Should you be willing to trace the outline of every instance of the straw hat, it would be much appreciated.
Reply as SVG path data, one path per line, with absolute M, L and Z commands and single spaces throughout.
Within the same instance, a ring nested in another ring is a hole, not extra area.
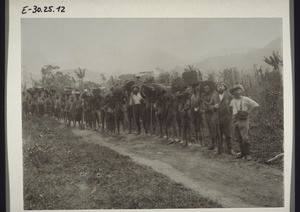
M 206 80 L 208 81 L 205 81 L 201 82 L 200 86 L 200 90 L 203 91 L 206 86 L 210 87 L 211 92 L 213 92 L 214 88 L 214 82 L 210 81 Z
M 227 85 L 223 82 L 219 82 L 215 85 L 215 89 L 217 89 L 218 85 L 223 85 L 225 88 L 226 91 L 228 89 Z
M 238 84 L 234 86 L 230 89 L 230 93 L 233 94 L 236 90 L 240 89 L 243 93 L 244 90 L 244 87 L 240 84 Z
M 139 86 L 135 85 L 134 84 L 131 88 L 132 92 L 134 88 L 137 88 L 139 92 L 140 89 Z

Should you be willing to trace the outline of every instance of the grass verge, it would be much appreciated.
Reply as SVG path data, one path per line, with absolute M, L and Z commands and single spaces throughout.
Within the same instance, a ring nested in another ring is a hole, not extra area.
M 135 164 L 129 157 L 123 156 L 108 148 L 95 144 L 84 142 L 74 135 L 68 127 L 53 120 L 45 117 L 41 118 L 33 116 L 23 116 L 23 152 L 24 174 L 24 209 L 28 210 L 32 209 L 36 210 L 51 209 L 112 209 L 159 208 L 203 208 L 220 207 L 219 204 L 201 196 L 195 192 L 186 188 L 180 184 L 174 182 L 164 175 L 155 172 L 150 168 Z

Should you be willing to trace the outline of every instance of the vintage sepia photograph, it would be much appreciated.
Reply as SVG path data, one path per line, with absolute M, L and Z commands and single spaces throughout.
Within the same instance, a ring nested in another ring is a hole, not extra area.
M 283 45 L 283 18 L 21 18 L 21 64 L 22 120 L 23 210 L 106 209 L 161 209 L 192 208 L 272 208 L 284 207 L 284 169 L 284 80 L 285 69 Z

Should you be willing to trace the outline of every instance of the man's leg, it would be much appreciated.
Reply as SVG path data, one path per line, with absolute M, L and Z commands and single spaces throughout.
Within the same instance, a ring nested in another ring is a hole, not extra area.
M 241 121 L 239 124 L 239 129 L 240 133 L 243 146 L 244 150 L 244 155 L 246 156 L 250 155 L 250 151 L 249 134 L 249 125 L 247 120 L 245 121 Z
M 180 112 L 176 111 L 175 113 L 175 117 L 177 121 L 176 122 L 178 126 L 178 139 L 182 139 L 182 124 L 180 114 Z
M 145 135 L 146 134 L 148 133 L 148 126 L 149 128 L 148 119 L 148 112 L 146 108 L 143 109 L 142 107 L 142 112 L 141 116 L 143 127 L 145 131 Z
M 115 118 L 117 131 L 118 135 L 120 132 L 120 120 L 121 122 L 120 117 L 120 111 L 117 111 L 115 115 Z
M 140 112 L 141 113 L 140 109 L 140 105 L 134 105 L 135 119 L 137 120 L 135 120 L 138 130 L 138 134 L 142 133 L 141 132 L 140 119 L 140 114 L 141 116 Z
M 203 132 L 204 124 L 204 119 L 201 113 L 198 113 L 198 121 L 199 125 L 198 123 L 199 129 L 199 142 L 203 147 L 205 146 L 204 139 L 204 130 Z
M 186 133 L 187 129 L 187 127 L 184 121 L 182 123 L 183 130 L 182 134 L 183 146 L 187 146 L 187 142 L 186 135 L 187 131 Z
M 197 144 L 199 142 L 198 137 L 198 127 L 199 129 L 198 122 L 198 116 L 197 116 L 198 114 L 194 111 L 192 111 L 192 115 L 191 117 L 193 125 L 195 140 Z
M 96 120 L 98 131 L 100 128 L 100 111 L 98 110 L 96 110 Z
M 209 150 L 213 150 L 215 147 L 215 136 L 216 138 L 215 134 L 214 127 L 212 123 L 212 116 L 208 114 L 205 114 L 205 118 L 206 124 L 208 128 L 210 137 L 211 139 L 211 146 L 207 149 Z
M 132 127 L 133 112 L 133 111 L 132 107 L 134 106 L 129 106 L 127 109 L 127 113 L 129 125 L 129 135 L 131 133 Z
M 172 119 L 171 127 L 172 125 L 172 134 L 173 138 L 178 138 L 178 134 L 177 127 L 178 126 L 176 117 L 171 114 L 172 118 L 171 121 Z
M 101 110 L 101 116 L 102 128 L 102 132 L 106 131 L 105 130 L 105 124 L 106 120 L 105 115 L 106 115 L 104 110 L 102 108 Z
M 161 113 L 160 113 L 158 114 L 157 115 L 157 116 L 159 124 L 160 134 L 160 138 L 164 137 L 163 136 L 163 128 L 162 130 L 163 126 L 163 118 Z
M 237 157 L 237 158 L 241 158 L 245 156 L 244 146 L 243 144 L 241 135 L 238 122 L 236 120 L 233 124 L 233 129 L 234 137 L 235 141 L 239 143 L 240 152 Z
M 181 122 L 182 120 L 181 124 L 182 123 L 181 125 L 183 129 L 182 135 L 182 139 L 184 143 L 183 144 L 184 148 L 185 147 L 188 145 L 187 140 L 187 130 L 188 132 L 187 126 L 188 128 L 187 124 L 187 120 L 186 118 L 182 113 L 181 116 Z
M 123 129 L 124 134 L 125 132 L 125 122 L 124 111 L 122 111 L 121 114 L 121 121 Z
M 230 154 L 234 154 L 234 152 L 232 150 L 232 145 L 230 133 L 230 124 L 228 123 L 224 124 L 223 125 L 223 131 L 225 136 L 225 140 L 227 147 L 227 153 Z
M 191 122 L 190 117 L 187 116 L 186 119 L 187 119 L 186 123 L 187 129 L 186 133 L 187 131 L 186 138 L 186 144 L 187 146 L 189 141 L 190 143 L 191 137 Z
M 221 154 L 222 153 L 223 141 L 223 133 L 224 135 L 223 128 L 223 124 L 216 124 L 217 134 L 217 139 L 218 137 L 217 144 L 217 154 Z

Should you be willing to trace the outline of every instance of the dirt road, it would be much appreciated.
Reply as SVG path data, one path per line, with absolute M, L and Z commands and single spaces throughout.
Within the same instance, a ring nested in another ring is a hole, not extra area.
M 112 136 L 105 134 L 101 134 L 96 131 L 92 131 L 73 129 L 73 132 L 87 141 L 111 148 L 121 154 L 129 156 L 137 163 L 152 167 L 152 169 L 167 176 L 176 182 L 183 184 L 183 185 L 196 191 L 203 196 L 219 202 L 224 207 L 282 207 L 284 203 L 283 172 L 275 168 L 249 161 L 235 159 L 228 155 L 215 155 L 211 152 L 201 147 L 190 146 L 186 149 L 180 149 L 175 145 L 168 145 L 156 137 L 145 135 L 136 136 L 132 135 L 126 135 Z

